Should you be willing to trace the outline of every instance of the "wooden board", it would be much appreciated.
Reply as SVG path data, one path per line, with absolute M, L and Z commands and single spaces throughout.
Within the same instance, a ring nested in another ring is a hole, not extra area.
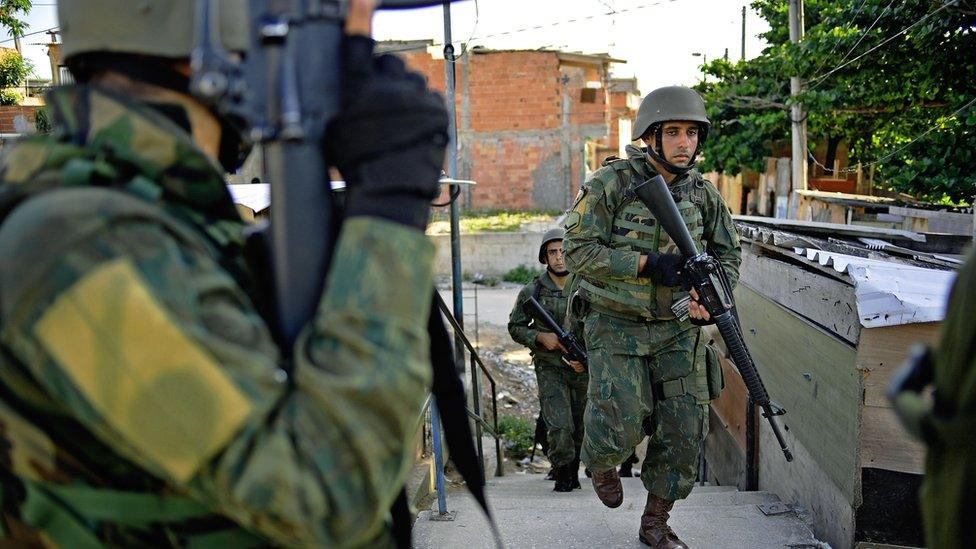
M 855 367 L 855 348 L 761 295 L 747 285 L 741 283 L 736 292 L 744 337 L 772 400 L 783 406 L 788 413 L 778 419 L 804 447 L 850 502 L 856 502 L 859 488 L 858 437 L 862 388 L 861 377 Z M 779 447 L 762 445 L 761 460 L 769 459 L 770 453 L 779 453 Z
M 849 548 L 853 545 L 855 529 L 855 503 L 834 483 L 829 471 L 803 444 L 799 443 L 794 435 L 800 431 L 800 424 L 784 434 L 795 458 L 792 462 L 786 462 L 779 450 L 776 440 L 764 419 L 760 424 L 760 447 L 767 450 L 760 451 L 759 477 L 759 488 L 776 494 L 782 501 L 798 504 L 809 513 L 807 520 L 812 526 L 815 536 L 836 548 Z
M 938 339 L 941 322 L 931 322 L 862 329 L 858 346 L 856 364 L 864 379 L 865 392 L 863 401 L 865 405 L 886 407 L 890 405 L 884 394 L 895 374 L 903 367 L 910 347 L 916 343 L 934 344 Z
M 720 360 L 725 378 L 726 386 L 719 398 L 712 401 L 711 406 L 716 416 L 721 420 L 722 424 L 712 428 L 722 428 L 728 431 L 729 435 L 741 452 L 746 453 L 746 414 L 745 410 L 748 391 L 738 372 L 729 360 L 723 357 Z
M 705 448 L 707 464 L 707 479 L 714 484 L 725 486 L 736 486 L 741 490 L 746 490 L 746 466 L 745 453 L 732 438 L 729 431 L 723 428 L 723 420 L 716 415 L 713 407 L 709 420 L 709 430 L 705 443 Z
M 845 283 L 766 256 L 759 255 L 745 248 L 740 270 L 742 283 L 754 288 L 757 292 L 831 332 L 851 344 L 856 344 L 861 330 L 853 286 Z
M 862 425 L 859 449 L 862 467 L 869 467 L 906 473 L 923 474 L 925 451 L 923 446 L 905 431 L 892 408 L 888 407 L 864 406 L 862 410 Z

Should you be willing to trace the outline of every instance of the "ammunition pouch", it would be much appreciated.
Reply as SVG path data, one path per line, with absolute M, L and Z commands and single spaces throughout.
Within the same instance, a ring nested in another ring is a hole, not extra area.
M 709 400 L 713 400 L 718 398 L 725 386 L 724 373 L 722 369 L 717 350 L 710 345 L 705 345 L 705 361 Z

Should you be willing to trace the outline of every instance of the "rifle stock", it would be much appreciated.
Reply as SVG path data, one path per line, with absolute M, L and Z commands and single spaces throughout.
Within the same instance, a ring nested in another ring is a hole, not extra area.
M 785 414 L 785 410 L 771 401 L 754 362 L 744 342 L 738 322 L 731 309 L 733 300 L 731 292 L 726 290 L 726 284 L 716 283 L 716 278 L 722 279 L 725 275 L 722 266 L 714 259 L 698 250 L 679 212 L 665 181 L 660 174 L 649 180 L 637 183 L 633 189 L 639 199 L 653 214 L 687 260 L 684 269 L 686 277 L 699 296 L 698 300 L 706 309 L 714 321 L 749 392 L 750 397 L 763 411 L 763 415 L 768 421 L 787 461 L 792 461 L 793 456 L 774 417 Z

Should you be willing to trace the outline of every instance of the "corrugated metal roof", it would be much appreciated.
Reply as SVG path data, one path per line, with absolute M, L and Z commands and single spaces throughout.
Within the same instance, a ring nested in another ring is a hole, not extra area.
M 848 275 L 854 283 L 857 309 L 861 325 L 868 328 L 926 322 L 941 321 L 944 317 L 949 293 L 956 274 L 952 271 L 930 269 L 881 260 L 858 257 L 809 248 L 796 247 L 794 251 L 810 260 Z

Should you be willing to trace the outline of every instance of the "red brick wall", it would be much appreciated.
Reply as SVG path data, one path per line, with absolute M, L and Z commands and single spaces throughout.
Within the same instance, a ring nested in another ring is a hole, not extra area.
M 581 103 L 581 90 L 590 82 L 605 82 L 600 65 L 568 64 L 561 62 L 557 53 L 537 51 L 502 51 L 480 52 L 470 51 L 456 63 L 456 74 L 459 156 L 459 178 L 477 180 L 477 185 L 463 193 L 465 207 L 477 209 L 565 209 L 580 185 L 583 172 L 583 152 L 587 137 L 607 141 L 609 99 L 605 86 L 595 90 L 595 103 Z M 427 76 L 430 87 L 444 91 L 444 63 L 425 52 L 411 52 L 403 55 L 407 65 Z M 569 127 L 563 128 L 563 94 L 569 98 Z
M 41 107 L 35 106 L 0 106 L 0 133 L 6 134 L 13 133 L 18 133 L 13 121 L 18 116 L 24 116 L 33 127 L 34 115 Z

